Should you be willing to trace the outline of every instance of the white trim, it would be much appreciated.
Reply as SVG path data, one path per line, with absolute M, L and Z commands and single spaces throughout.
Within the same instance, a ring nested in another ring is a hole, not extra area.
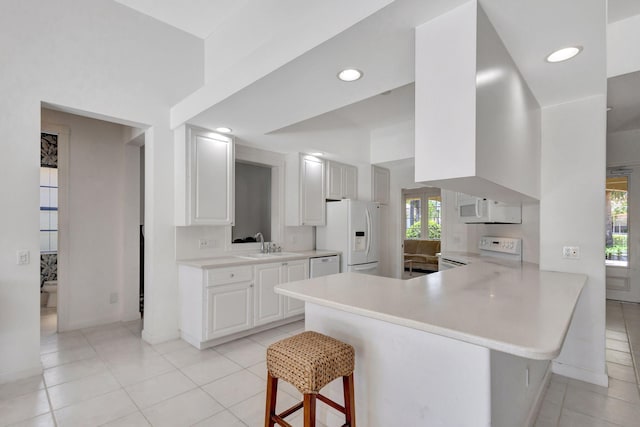
M 543 378 L 541 385 L 536 394 L 535 398 L 534 403 L 531 407 L 525 423 L 525 425 L 529 427 L 533 427 L 535 424 L 547 390 L 551 379 L 552 372 L 551 368 L 551 364 L 547 364 L 547 369 Z
M 70 228 L 69 217 L 69 180 L 70 146 L 70 127 L 46 122 L 41 122 L 41 133 L 49 133 L 58 135 L 58 255 L 57 267 L 58 283 L 58 295 L 57 312 L 58 320 L 57 324 L 59 333 L 70 329 L 69 320 L 69 314 L 67 304 L 69 300 L 68 279 L 69 266 L 70 262 L 69 233 Z
M 586 370 L 585 369 L 562 363 L 554 360 L 552 364 L 552 372 L 563 376 L 606 387 L 608 387 L 608 376 L 606 372 L 598 373 Z
M 141 333 L 141 338 L 146 342 L 151 345 L 155 345 L 166 342 L 172 340 L 180 338 L 180 332 L 178 328 L 173 332 L 168 334 L 158 335 L 154 336 L 151 332 L 150 334 L 146 329 L 143 329 Z
M 42 366 L 39 362 L 38 366 L 35 366 L 32 368 L 15 372 L 10 372 L 0 373 L 0 385 L 12 382 L 23 379 L 42 374 L 43 370 Z

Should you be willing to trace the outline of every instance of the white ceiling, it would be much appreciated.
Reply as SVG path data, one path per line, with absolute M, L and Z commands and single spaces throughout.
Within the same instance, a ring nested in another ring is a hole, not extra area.
M 640 1 L 636 0 L 608 0 L 608 21 L 609 23 L 618 21 L 626 18 L 632 16 L 640 14 Z
M 249 0 L 123 0 L 113 0 L 133 9 L 203 39 L 214 33 L 219 26 L 234 16 L 238 16 L 249 6 Z
M 327 147 L 317 146 L 330 127 L 334 139 L 341 140 L 336 133 L 342 131 L 345 140 L 381 127 L 413 118 L 414 45 L 413 36 L 415 27 L 468 0 L 396 0 L 388 6 L 191 119 L 190 123 L 210 128 L 224 125 L 234 129 L 234 135 L 250 144 L 281 151 L 310 149 L 309 144 L 314 144 L 314 149 L 329 151 L 345 149 L 344 144 L 326 143 Z M 479 0 L 541 105 L 545 106 L 604 92 L 605 59 L 603 7 L 606 3 L 600 0 Z M 249 5 L 247 0 L 190 0 L 178 2 L 170 0 L 114 0 L 200 37 L 216 37 L 215 31 L 225 19 L 241 20 Z M 609 0 L 609 22 L 640 13 L 640 0 Z M 556 48 L 575 44 L 584 45 L 584 51 L 574 60 L 559 64 L 549 64 L 544 61 L 545 56 Z M 364 78 L 352 84 L 340 82 L 335 77 L 340 68 L 354 66 L 364 71 Z M 269 0 L 286 12 L 287 0 Z M 618 126 L 628 126 L 632 113 L 628 112 Z M 391 89 L 397 89 L 385 97 L 378 94 Z M 623 88 L 617 97 L 631 94 Z M 620 85 L 632 83 L 630 79 L 621 79 Z

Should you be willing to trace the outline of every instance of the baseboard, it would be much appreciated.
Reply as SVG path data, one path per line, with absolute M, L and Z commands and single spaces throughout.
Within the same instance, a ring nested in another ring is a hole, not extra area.
M 540 387 L 537 393 L 533 404 L 527 417 L 525 425 L 529 427 L 533 427 L 536 421 L 539 412 L 543 402 L 545 394 L 550 382 L 552 373 L 551 364 L 549 363 L 542 382 Z
M 155 345 L 166 342 L 172 340 L 180 338 L 180 331 L 177 329 L 173 332 L 166 334 L 159 334 L 155 335 L 151 333 L 146 329 L 143 329 L 141 335 L 142 339 L 149 344 Z
M 8 383 L 23 379 L 42 374 L 43 370 L 42 365 L 39 363 L 37 367 L 35 367 L 28 369 L 15 372 L 6 372 L 0 373 L 0 384 Z
M 58 332 L 64 332 L 88 328 L 116 323 L 120 322 L 120 319 L 117 317 L 107 317 L 109 318 L 95 319 L 77 322 L 70 322 L 66 325 L 58 324 Z
M 590 371 L 584 369 L 554 361 L 553 360 L 552 367 L 553 373 L 567 377 L 598 385 L 604 387 L 608 387 L 608 376 L 606 372 L 598 373 Z

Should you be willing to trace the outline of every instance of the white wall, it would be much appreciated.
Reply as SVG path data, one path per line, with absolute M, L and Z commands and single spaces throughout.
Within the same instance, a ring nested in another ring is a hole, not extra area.
M 564 272 L 574 272 L 588 275 L 588 280 L 579 299 L 561 355 L 553 362 L 553 371 L 563 375 L 603 385 L 608 382 L 605 367 L 605 268 L 603 260 L 605 217 L 605 200 L 603 192 L 605 184 L 605 166 L 606 98 L 604 94 L 568 103 L 544 108 L 542 112 L 542 151 L 540 219 L 540 269 Z M 562 246 L 580 246 L 580 260 L 562 259 Z
M 476 98 L 476 172 L 478 176 L 504 187 L 512 189 L 533 199 L 540 199 L 540 107 L 509 53 L 506 49 L 482 8 L 478 7 Z
M 607 134 L 607 143 L 606 156 L 607 166 L 625 166 L 635 164 L 640 164 L 640 129 L 632 129 L 634 130 L 623 131 Z
M 640 52 L 637 48 L 637 41 L 640 40 L 640 15 L 636 15 L 607 25 L 607 77 L 612 77 L 640 70 Z
M 15 265 L 16 249 L 29 249 L 34 260 L 39 250 L 38 223 L 38 198 L 40 111 L 42 101 L 128 124 L 152 126 L 146 134 L 147 234 L 147 308 L 145 314 L 145 337 L 153 341 L 178 336 L 177 315 L 177 270 L 173 260 L 173 136 L 169 129 L 169 107 L 201 84 L 203 80 L 202 41 L 109 0 L 86 2 L 63 0 L 52 2 L 26 0 L 19 2 L 2 2 L 0 6 L 0 26 L 3 32 L 0 42 L 3 61 L 0 83 L 0 128 L 4 141 L 0 167 L 4 178 L 0 183 L 0 198 L 11 201 L 10 209 L 4 209 L 0 215 L 0 310 L 3 318 L 0 327 L 0 382 L 35 374 L 41 371 L 39 356 L 39 268 L 37 261 L 25 266 Z M 46 29 L 46 35 L 33 29 Z
M 415 134 L 415 124 L 413 119 L 408 121 L 381 128 L 372 130 L 370 137 L 370 157 L 372 165 L 380 163 L 414 158 Z
M 474 0 L 463 5 L 416 28 L 416 105 L 415 156 L 417 164 L 429 166 L 416 168 L 416 180 L 425 184 L 501 201 L 539 200 L 540 110 L 536 101 L 514 62 L 481 7 Z
M 68 258 L 65 262 L 67 280 L 59 284 L 60 304 L 64 314 L 59 320 L 60 331 L 70 330 L 122 320 L 136 319 L 139 283 L 138 223 L 139 219 L 139 147 L 123 145 L 122 140 L 123 125 L 42 109 L 42 122 L 66 126 L 70 132 L 68 156 L 68 204 L 64 220 L 69 225 L 62 238 L 67 240 L 69 252 L 59 254 Z M 110 295 L 115 292 L 119 298 L 117 303 L 110 303 Z
M 416 184 L 414 180 L 414 166 L 413 159 L 380 164 L 390 170 L 390 203 L 382 213 L 383 220 L 381 222 L 383 229 L 381 235 L 382 241 L 387 243 L 381 245 L 382 251 L 380 255 L 381 259 L 381 272 L 384 276 L 397 278 L 401 278 L 404 270 L 403 255 L 403 241 L 404 243 L 403 231 L 404 209 L 402 197 L 402 189 L 423 187 L 423 184 Z

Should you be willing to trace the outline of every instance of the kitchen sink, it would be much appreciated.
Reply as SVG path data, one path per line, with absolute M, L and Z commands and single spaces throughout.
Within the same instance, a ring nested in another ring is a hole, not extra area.
M 274 252 L 270 253 L 253 253 L 249 254 L 237 255 L 236 257 L 244 259 L 262 259 L 277 258 L 293 256 L 302 256 L 302 254 L 289 252 Z

